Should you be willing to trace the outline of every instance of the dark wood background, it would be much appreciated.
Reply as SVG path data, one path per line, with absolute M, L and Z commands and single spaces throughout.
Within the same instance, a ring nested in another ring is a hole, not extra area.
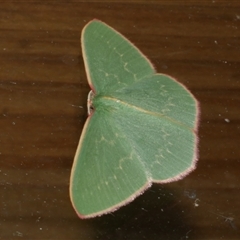
M 240 93 L 240 1 L 210 1 L 121 1 L 70 2 L 53 1 L 44 3 L 32 1 L 1 2 L 0 9 L 0 198 L 0 239 L 139 239 L 171 239 L 240 239 Z M 196 170 L 181 181 L 163 185 L 155 185 L 132 203 L 111 214 L 88 220 L 79 219 L 72 208 L 69 197 L 69 178 L 74 155 L 86 116 L 86 100 L 89 89 L 86 78 L 79 41 L 81 31 L 85 24 L 94 18 L 100 19 L 119 31 L 133 42 L 147 55 L 154 64 L 158 72 L 171 75 L 187 86 L 201 103 L 200 140 L 200 158 Z

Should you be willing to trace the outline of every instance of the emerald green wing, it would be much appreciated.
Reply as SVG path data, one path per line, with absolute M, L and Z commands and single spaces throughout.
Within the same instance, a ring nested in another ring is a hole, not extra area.
M 115 117 L 111 112 L 107 112 L 103 109 L 98 109 L 89 118 L 85 124 L 73 165 L 70 184 L 70 194 L 73 205 L 76 211 L 81 218 L 85 218 L 92 217 L 116 210 L 119 207 L 131 201 L 151 184 L 148 179 L 147 173 L 142 164 L 140 157 L 132 148 L 124 132 L 120 131 L 115 123 Z
M 128 144 L 134 152 L 138 155 L 144 169 L 149 178 L 155 182 L 170 182 L 181 178 L 186 175 L 195 168 L 197 139 L 196 135 L 197 127 L 197 120 L 198 113 L 196 100 L 192 96 L 183 86 L 170 77 L 165 75 L 156 74 L 155 76 L 149 77 L 119 91 L 115 92 L 110 96 L 96 96 L 93 100 L 93 104 L 95 108 L 112 114 L 112 125 L 116 124 L 118 132 L 124 135 Z
M 127 39 L 110 27 L 102 22 L 98 21 L 91 21 L 83 30 L 81 39 L 84 61 L 89 83 L 95 94 L 99 94 L 114 91 L 123 87 L 130 85 L 146 76 L 151 75 L 155 72 L 153 67 L 147 58 L 131 43 Z

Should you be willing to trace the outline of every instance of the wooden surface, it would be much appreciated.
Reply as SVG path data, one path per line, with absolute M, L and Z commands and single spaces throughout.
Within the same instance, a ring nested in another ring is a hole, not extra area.
M 88 2 L 84 3 L 73 1 L 68 3 L 53 1 L 49 3 L 33 2 L 1 2 L 0 11 L 0 189 L 0 239 L 139 239 L 240 239 L 240 105 L 240 1 L 219 1 L 170 1 L 127 1 L 122 3 L 107 1 Z M 81 31 L 84 25 L 93 18 L 98 18 L 118 30 L 138 46 L 153 62 L 158 72 L 166 73 L 176 78 L 188 87 L 201 103 L 200 140 L 198 169 L 182 180 L 171 184 L 155 185 L 135 201 L 112 214 L 89 220 L 79 220 L 71 205 L 68 192 L 70 171 L 77 145 L 86 116 L 86 100 L 89 89 L 86 78 L 79 41 Z

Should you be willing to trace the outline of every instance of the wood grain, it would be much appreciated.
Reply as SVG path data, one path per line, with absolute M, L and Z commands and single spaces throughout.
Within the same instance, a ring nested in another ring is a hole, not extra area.
M 240 49 L 240 1 L 106 1 L 84 2 L 76 1 L 62 2 L 54 1 L 42 3 L 33 1 L 1 2 L 0 15 L 0 144 L 0 239 L 188 239 L 240 239 L 240 197 L 239 193 L 240 171 Z M 156 185 L 129 205 L 112 214 L 89 220 L 78 219 L 71 205 L 68 192 L 70 171 L 80 134 L 87 115 L 86 100 L 89 89 L 86 78 L 79 41 L 82 28 L 92 18 L 98 18 L 118 30 L 138 46 L 152 61 L 158 72 L 169 74 L 187 86 L 201 103 L 201 117 L 199 133 L 200 143 L 199 151 L 200 155 L 197 169 L 183 180 L 171 184 Z

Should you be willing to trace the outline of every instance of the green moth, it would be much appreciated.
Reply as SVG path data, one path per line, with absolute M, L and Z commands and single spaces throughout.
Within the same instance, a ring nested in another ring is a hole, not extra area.
M 71 173 L 70 186 L 70 195 L 73 206 L 80 218 L 90 218 L 111 212 L 132 201 L 154 183 L 167 183 L 181 179 L 194 169 L 197 161 L 197 146 L 198 140 L 197 135 L 199 112 L 198 102 L 184 86 L 171 77 L 163 74 L 158 74 L 148 59 L 130 42 L 113 28 L 98 20 L 93 20 L 84 27 L 81 37 L 82 52 L 88 81 L 91 89 L 88 99 L 88 110 L 89 116 L 84 126 L 76 153 Z

